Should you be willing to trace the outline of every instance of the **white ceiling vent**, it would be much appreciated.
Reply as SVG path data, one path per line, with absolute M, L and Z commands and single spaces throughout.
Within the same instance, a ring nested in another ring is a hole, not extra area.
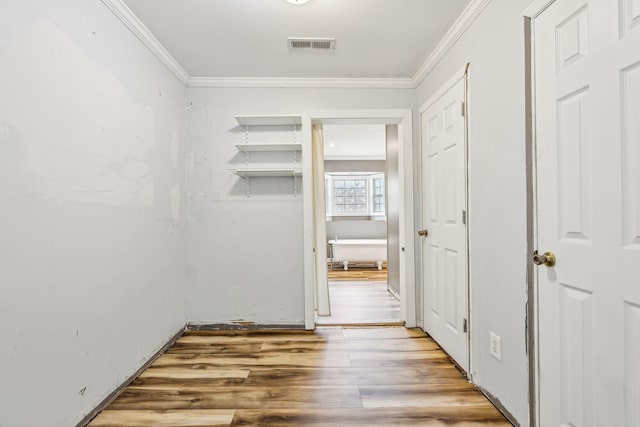
M 335 49 L 335 38 L 289 38 L 288 40 L 289 48 L 297 50 L 298 49 L 309 49 L 328 50 Z

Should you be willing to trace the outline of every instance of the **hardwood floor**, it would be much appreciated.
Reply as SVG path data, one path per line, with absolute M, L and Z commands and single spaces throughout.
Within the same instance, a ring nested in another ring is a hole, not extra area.
M 330 280 L 329 289 L 331 312 L 331 316 L 316 316 L 316 325 L 378 325 L 401 324 L 400 303 L 393 295 L 388 292 L 386 281 L 336 281 Z
M 367 281 L 387 281 L 387 272 L 386 268 L 379 270 L 376 268 L 350 268 L 348 271 L 341 268 L 328 269 L 328 277 L 329 281 L 358 281 L 362 280 Z
M 400 303 L 387 289 L 387 269 L 379 270 L 375 268 L 354 268 L 349 270 L 338 269 L 328 270 L 331 316 L 316 316 L 316 324 L 323 325 L 401 325 L 400 308 Z
M 332 327 L 309 331 L 189 331 L 134 381 L 124 392 L 90 423 L 90 427 L 183 426 L 325 426 L 510 426 L 501 415 L 454 367 L 435 343 L 419 330 L 410 330 L 400 327 L 370 328 L 352 328 Z

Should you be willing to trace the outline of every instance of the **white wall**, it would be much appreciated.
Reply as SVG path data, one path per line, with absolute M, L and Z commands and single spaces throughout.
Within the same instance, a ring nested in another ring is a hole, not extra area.
M 222 323 L 239 320 L 268 324 L 304 324 L 303 231 L 302 197 L 290 195 L 290 178 L 251 181 L 255 194 L 248 198 L 244 195 L 245 183 L 230 172 L 232 167 L 244 165 L 244 158 L 233 145 L 244 141 L 244 129 L 238 127 L 234 116 L 240 114 L 300 114 L 314 111 L 344 109 L 411 108 L 415 102 L 413 90 L 333 89 L 188 89 L 188 103 L 195 108 L 194 120 L 190 120 L 191 145 L 194 151 L 194 166 L 189 188 L 195 193 L 191 209 L 193 219 L 189 227 L 189 319 L 195 323 Z M 211 132 L 206 128 L 211 119 Z
M 186 320 L 184 250 L 184 232 L 180 219 L 180 193 L 184 174 L 182 157 L 184 89 L 108 10 L 99 0 L 61 0 L 54 2 L 26 0 L 6 0 L 0 3 L 0 328 L 0 426 L 70 426 L 80 420 L 185 325 Z
M 442 84 L 466 63 L 470 61 L 470 115 L 469 165 L 470 197 L 469 205 L 471 302 L 472 370 L 474 381 L 497 398 L 522 425 L 528 425 L 528 379 L 525 326 L 527 242 L 526 231 L 524 56 L 524 26 L 521 14 L 532 0 L 493 0 L 455 46 L 418 88 L 418 106 L 422 105 Z M 489 334 L 491 330 L 502 338 L 502 363 L 489 355 Z

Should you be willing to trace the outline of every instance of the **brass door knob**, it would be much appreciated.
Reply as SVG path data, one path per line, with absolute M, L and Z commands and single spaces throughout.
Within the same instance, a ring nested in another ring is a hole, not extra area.
M 424 229 L 423 230 L 419 230 L 418 233 L 419 236 L 426 237 L 428 236 L 428 230 Z
M 540 255 L 537 250 L 534 251 L 532 259 L 534 264 L 539 265 L 544 265 L 548 267 L 554 266 L 556 262 L 556 258 L 554 254 L 550 252 L 546 252 Z

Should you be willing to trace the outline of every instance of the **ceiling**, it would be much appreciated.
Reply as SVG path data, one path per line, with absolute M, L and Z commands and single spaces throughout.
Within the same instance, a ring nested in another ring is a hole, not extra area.
M 303 5 L 293 5 L 281 0 L 122 0 L 189 77 L 222 78 L 412 78 L 471 0 L 311 0 Z M 289 37 L 330 37 L 336 39 L 335 51 L 306 50 L 290 51 L 287 41 Z
M 385 125 L 365 125 L 361 124 L 351 125 L 327 125 L 323 125 L 324 147 L 324 158 L 327 160 L 384 160 L 386 157 L 386 129 Z

